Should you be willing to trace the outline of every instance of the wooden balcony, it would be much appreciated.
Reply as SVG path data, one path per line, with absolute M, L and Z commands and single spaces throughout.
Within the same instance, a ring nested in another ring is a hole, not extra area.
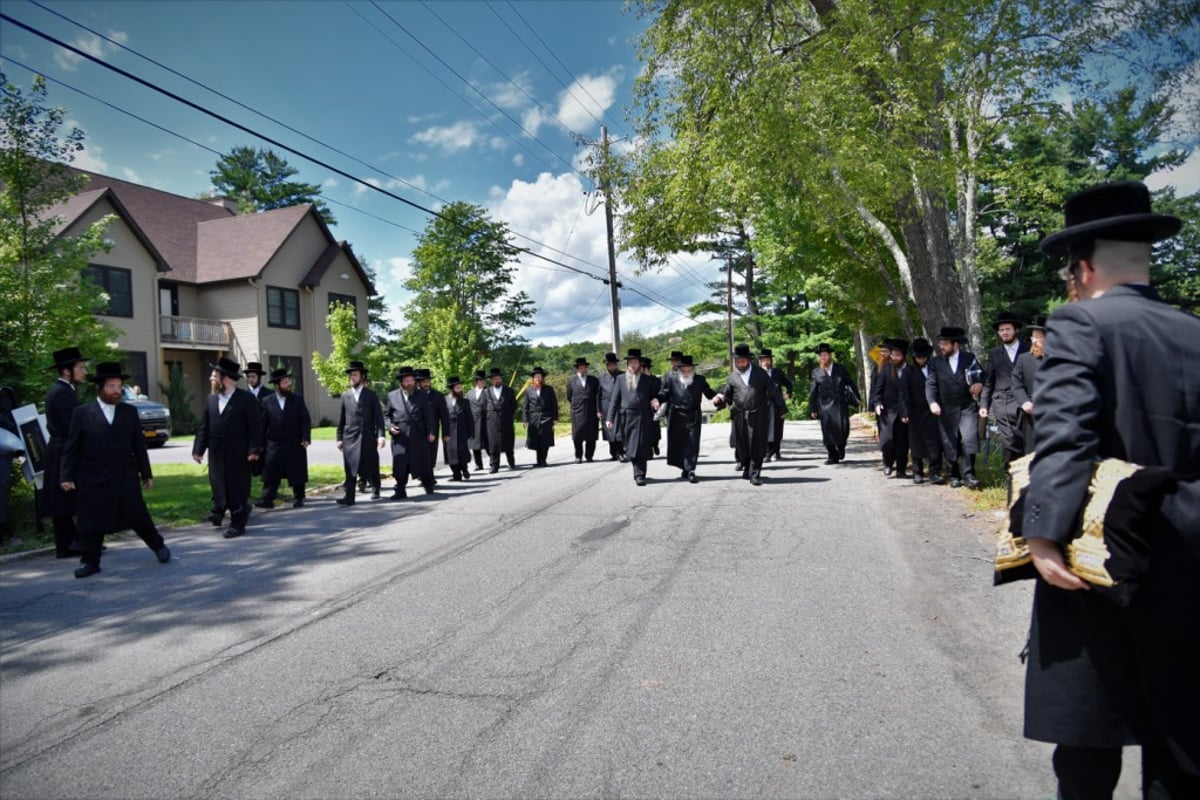
M 227 321 L 160 315 L 160 333 L 161 341 L 164 346 L 203 349 L 231 350 L 233 341 L 232 327 Z

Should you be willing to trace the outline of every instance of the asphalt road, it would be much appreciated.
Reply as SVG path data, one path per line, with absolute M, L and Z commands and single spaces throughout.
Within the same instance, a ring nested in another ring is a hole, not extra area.
M 1017 658 L 1026 637 L 1030 586 L 990 587 L 990 538 L 995 519 L 970 515 L 959 491 L 884 479 L 869 443 L 852 441 L 850 462 L 825 467 L 814 423 L 789 423 L 784 462 L 767 465 L 765 486 L 753 488 L 733 473 L 727 425 L 707 426 L 700 484 L 690 486 L 661 460 L 651 461 L 649 486 L 635 487 L 629 466 L 606 461 L 575 466 L 568 441 L 552 449 L 550 468 L 506 470 L 459 485 L 442 481 L 435 496 L 338 508 L 329 500 L 252 516 L 247 537 L 226 541 L 208 526 L 169 531 L 174 561 L 160 566 L 136 537 L 111 543 L 100 576 L 76 581 L 70 562 L 43 557 L 0 564 L 0 797 L 15 798 L 440 797 L 1052 798 L 1050 747 L 1020 738 L 1022 668 Z M 1133 797 L 1137 775 L 1126 769 L 1121 797 Z

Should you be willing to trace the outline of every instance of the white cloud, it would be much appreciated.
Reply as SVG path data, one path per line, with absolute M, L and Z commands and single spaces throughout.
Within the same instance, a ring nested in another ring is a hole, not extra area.
M 328 177 L 321 183 L 321 191 L 327 191 L 336 188 L 341 184 L 333 177 Z
M 108 164 L 102 156 L 103 150 L 99 145 L 85 142 L 85 149 L 75 154 L 72 166 L 95 173 L 108 174 Z M 75 127 L 78 123 L 67 122 L 66 128 Z
M 523 167 L 525 160 L 523 153 L 515 153 L 512 158 L 512 164 L 517 167 Z
M 1152 174 L 1146 178 L 1145 183 L 1153 191 L 1169 186 L 1174 187 L 1177 196 L 1183 196 L 1200 192 L 1200 147 L 1193 150 L 1184 163 L 1173 169 Z
M 70 43 L 77 48 L 96 58 L 104 60 L 107 53 L 115 52 L 119 49 L 94 33 L 81 33 Z M 55 51 L 54 60 L 59 67 L 66 71 L 76 71 L 84 58 L 73 52 L 59 48 Z M 107 34 L 110 39 L 124 45 L 128 40 L 127 34 L 123 32 L 111 32 Z
M 566 126 L 572 130 L 579 131 L 590 129 L 596 125 L 596 120 L 614 105 L 617 86 L 617 76 L 611 73 L 597 76 L 584 75 L 576 79 L 570 87 L 560 95 L 557 117 Z
M 138 173 L 131 168 L 127 167 L 122 167 L 122 172 L 124 179 L 132 183 L 138 184 L 142 184 L 143 182 Z
M 452 154 L 470 148 L 483 138 L 475 124 L 468 121 L 460 121 L 449 126 L 433 126 L 417 133 L 410 137 L 411 141 L 439 148 L 445 154 Z
M 530 102 L 529 98 L 533 95 L 532 83 L 527 72 L 522 72 L 514 77 L 511 81 L 489 85 L 481 85 L 476 87 L 486 96 L 499 107 L 511 110 L 522 108 Z

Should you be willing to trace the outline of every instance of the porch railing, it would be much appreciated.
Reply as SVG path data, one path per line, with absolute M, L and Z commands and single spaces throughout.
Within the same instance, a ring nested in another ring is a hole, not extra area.
M 164 344 L 172 344 L 208 347 L 227 350 L 231 348 L 233 340 L 231 325 L 227 321 L 160 315 L 160 329 L 161 339 Z

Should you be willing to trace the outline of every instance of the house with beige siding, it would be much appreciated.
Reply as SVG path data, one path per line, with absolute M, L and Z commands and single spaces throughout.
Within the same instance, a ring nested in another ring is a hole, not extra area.
M 255 360 L 270 368 L 286 365 L 294 376 L 296 392 L 304 398 L 314 421 L 336 418 L 340 404 L 319 386 L 310 364 L 312 352 L 330 353 L 333 344 L 325 320 L 333 302 L 348 303 L 356 308 L 359 327 L 367 328 L 368 301 L 375 289 L 347 243 L 336 240 L 311 204 L 238 216 L 227 199 L 196 200 L 85 171 L 88 182 L 82 191 L 54 210 L 62 235 L 76 235 L 107 214 L 114 217 L 105 235 L 112 249 L 94 255 L 84 275 L 105 290 L 109 304 L 102 315 L 122 332 L 117 344 L 124 356 L 123 368 L 151 399 L 161 402 L 171 365 L 178 364 L 199 411 L 208 393 L 209 364 L 224 355 L 243 365 Z

